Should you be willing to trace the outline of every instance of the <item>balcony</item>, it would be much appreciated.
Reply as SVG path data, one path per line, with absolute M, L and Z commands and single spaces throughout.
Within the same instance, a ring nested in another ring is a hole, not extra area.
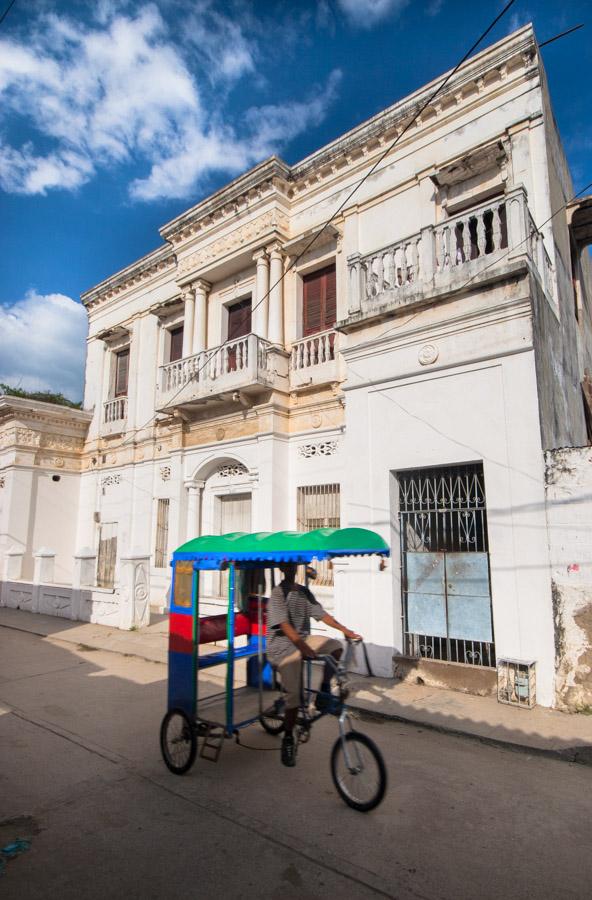
M 103 411 L 100 431 L 102 436 L 116 435 L 120 434 L 124 431 L 127 418 L 127 396 L 122 396 L 109 400 L 103 404 Z
M 341 358 L 337 348 L 338 336 L 334 330 L 328 330 L 317 334 L 311 335 L 297 341 L 292 345 L 290 361 L 290 390 L 296 390 L 342 381 L 341 364 Z
M 518 188 L 501 197 L 424 229 L 419 233 L 363 256 L 356 254 L 348 257 L 349 293 L 349 316 L 344 325 L 355 325 L 358 321 L 391 314 L 398 308 L 434 300 L 446 293 L 461 289 L 478 280 L 499 277 L 504 266 L 519 259 L 528 259 L 539 276 L 543 288 L 552 303 L 554 295 L 554 273 L 542 236 L 537 230 L 527 205 L 525 190 Z
M 156 409 L 171 412 L 175 408 L 188 408 L 200 406 L 212 401 L 225 401 L 235 399 L 248 403 L 259 395 L 275 390 L 288 390 L 288 353 L 253 333 L 243 337 L 160 367 L 158 383 Z

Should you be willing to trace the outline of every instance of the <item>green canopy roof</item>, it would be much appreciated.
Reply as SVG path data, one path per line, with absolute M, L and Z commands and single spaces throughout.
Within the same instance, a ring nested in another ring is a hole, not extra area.
M 370 530 L 359 528 L 347 528 L 341 529 L 324 528 L 306 532 L 287 531 L 251 533 L 236 532 L 218 536 L 205 535 L 187 542 L 177 549 L 173 555 L 174 559 L 208 560 L 214 562 L 237 561 L 306 562 L 344 556 L 377 554 L 387 557 L 391 551 L 381 536 Z

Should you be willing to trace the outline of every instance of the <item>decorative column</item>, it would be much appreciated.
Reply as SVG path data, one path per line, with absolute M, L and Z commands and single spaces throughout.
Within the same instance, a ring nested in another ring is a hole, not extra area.
M 253 305 L 252 324 L 252 331 L 260 337 L 267 339 L 269 278 L 269 259 L 263 248 L 252 255 L 257 267 L 256 272 L 256 282 L 255 301 Z
M 284 341 L 283 286 L 283 267 L 284 261 L 280 243 L 276 242 L 268 248 L 270 263 L 269 279 L 270 283 L 268 331 L 268 338 L 273 344 L 277 344 L 283 347 Z
M 351 253 L 347 258 L 349 281 L 348 313 L 351 315 L 359 312 L 361 308 L 362 292 L 361 256 L 359 252 Z
M 186 288 L 181 295 L 184 302 L 184 314 L 182 356 L 185 358 L 192 355 L 193 336 L 194 328 L 195 298 L 192 288 Z
M 194 322 L 191 353 L 196 354 L 206 349 L 207 343 L 207 296 L 212 286 L 206 281 L 199 279 L 192 285 L 195 293 L 195 301 Z
M 186 540 L 190 540 L 200 535 L 201 494 L 205 484 L 203 481 L 191 481 L 184 484 L 187 491 L 187 511 Z

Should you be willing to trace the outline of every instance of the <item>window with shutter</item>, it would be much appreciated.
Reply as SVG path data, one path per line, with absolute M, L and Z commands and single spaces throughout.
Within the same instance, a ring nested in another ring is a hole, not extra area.
M 115 382 L 114 397 L 127 396 L 128 390 L 129 362 L 129 347 L 117 353 L 116 352 L 115 369 Z
M 183 326 L 181 326 L 170 331 L 170 346 L 169 361 L 172 362 L 182 358 L 183 336 L 184 331 Z
M 333 264 L 303 277 L 303 337 L 333 328 L 336 320 L 336 274 L 335 265 Z
M 234 340 L 250 333 L 251 329 L 251 299 L 249 298 L 228 307 L 228 321 L 227 340 Z

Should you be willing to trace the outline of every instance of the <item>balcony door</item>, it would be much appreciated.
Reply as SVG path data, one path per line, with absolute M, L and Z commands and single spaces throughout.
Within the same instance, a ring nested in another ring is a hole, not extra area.
M 250 297 L 228 307 L 228 319 L 227 338 L 228 342 L 237 341 L 251 332 L 251 320 L 252 302 Z M 235 346 L 228 347 L 226 363 L 226 368 L 228 372 L 238 370 L 246 365 L 246 353 L 244 348 Z
M 333 264 L 303 277 L 303 338 L 333 328 L 336 320 L 336 272 L 335 265 Z

